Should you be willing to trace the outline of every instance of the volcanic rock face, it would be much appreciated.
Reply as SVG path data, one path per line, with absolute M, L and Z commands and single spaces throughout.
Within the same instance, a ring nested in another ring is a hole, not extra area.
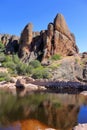
M 70 55 L 74 55 L 72 54 L 78 53 L 78 49 L 76 45 L 74 35 L 70 33 L 70 32 L 63 16 L 64 15 L 58 14 L 54 20 L 54 42 L 56 53 L 58 53 L 64 56 Z
M 5 51 L 6 54 L 12 54 L 18 52 L 19 48 L 19 37 L 15 35 L 5 34 L 0 34 L 0 40 L 2 43 L 2 45 L 3 43 L 6 48 Z
M 38 60 L 42 61 L 49 58 L 50 57 L 55 54 L 61 54 L 63 56 L 70 56 L 75 54 L 78 53 L 78 47 L 76 45 L 75 38 L 74 36 L 69 30 L 65 20 L 62 14 L 57 14 L 57 16 L 55 18 L 53 23 L 49 23 L 47 28 L 48 29 L 40 32 L 41 33 L 37 32 L 32 32 L 32 25 L 31 23 L 26 26 L 23 31 L 20 38 L 19 56 L 20 57 L 27 57 L 27 59 L 29 59 L 33 56 L 34 59 L 40 59 Z
M 24 55 L 24 51 L 27 55 L 30 51 L 30 45 L 32 42 L 32 34 L 33 36 L 32 29 L 33 25 L 30 23 L 27 25 L 26 25 L 22 33 L 21 32 L 20 44 L 21 42 L 19 49 L 19 57 L 22 57 Z

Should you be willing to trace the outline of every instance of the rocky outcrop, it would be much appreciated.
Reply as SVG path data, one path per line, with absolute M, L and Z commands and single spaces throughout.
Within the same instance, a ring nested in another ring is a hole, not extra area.
M 72 129 L 74 130 L 87 130 L 87 124 L 79 124 Z
M 87 58 L 87 52 L 83 52 L 82 54 L 82 58 Z
M 77 81 L 77 77 L 81 78 L 82 80 L 83 76 L 83 69 L 81 65 L 80 64 L 81 60 L 80 62 L 80 59 L 77 58 L 77 60 L 75 55 L 75 57 L 71 56 L 72 57 L 67 57 L 61 60 L 60 64 L 58 66 L 57 64 L 59 63 L 56 62 L 56 66 L 54 70 L 50 70 L 50 73 L 52 73 L 52 78 L 55 80 L 60 79 L 58 80 L 63 80 L 68 81 L 66 80 L 73 81 Z
M 87 79 L 87 66 L 86 64 L 83 70 L 83 77 L 86 81 Z
M 61 14 L 57 14 L 57 16 L 55 18 L 53 23 L 49 23 L 47 28 L 48 29 L 40 32 L 41 33 L 37 32 L 33 32 L 32 29 L 32 24 L 30 23 L 27 25 L 25 27 L 21 35 L 20 39 L 19 56 L 20 57 L 22 58 L 25 57 L 28 59 L 27 61 L 29 61 L 30 58 L 31 59 L 40 59 L 38 60 L 42 61 L 51 57 L 52 55 L 57 54 L 61 54 L 63 56 L 70 56 L 75 54 L 78 53 L 78 47 L 76 46 L 75 37 L 70 31 L 71 30 L 69 30 L 63 15 Z
M 20 59 L 21 57 L 26 56 L 30 54 L 31 50 L 30 46 L 31 46 L 33 35 L 32 29 L 33 25 L 30 23 L 28 24 L 27 24 L 21 34 L 20 41 L 19 54 Z
M 56 53 L 58 53 L 64 56 L 69 55 L 67 56 L 74 55 L 76 53 L 78 53 L 78 49 L 75 42 L 75 37 L 74 36 L 69 30 L 65 20 L 62 14 L 57 14 L 56 18 L 54 20 L 54 31 L 55 29 L 54 34 L 54 43 L 56 51 Z
M 19 37 L 18 36 L 12 35 L 8 41 L 7 45 L 6 46 L 6 54 L 13 54 L 18 52 L 19 48 Z
M 7 34 L 1 34 L 0 37 L 0 41 L 5 45 L 7 45 L 9 41 L 9 40 L 11 37 L 11 35 Z
M 18 52 L 19 48 L 19 37 L 15 35 L 5 34 L 0 34 L 0 40 L 2 43 L 2 45 L 3 43 L 6 48 L 5 51 L 6 54 L 12 54 Z
M 69 30 L 63 15 L 61 14 L 57 14 L 54 20 L 54 29 L 58 31 L 71 39 L 70 31 Z

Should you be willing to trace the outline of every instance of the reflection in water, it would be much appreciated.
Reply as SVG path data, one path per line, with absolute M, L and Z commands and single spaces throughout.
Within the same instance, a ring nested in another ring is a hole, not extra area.
M 21 129 L 22 130 L 45 130 L 43 129 L 47 128 L 49 127 L 45 125 L 39 121 L 34 119 L 31 120 L 30 118 L 29 120 L 25 120 L 17 122 L 15 122 L 15 125 L 19 124 Z
M 86 115 L 85 109 L 87 110 L 87 107 L 84 107 L 83 108 L 83 104 L 87 105 L 87 97 L 85 97 L 81 95 L 76 95 L 60 94 L 42 93 L 31 94 L 27 95 L 24 97 L 20 97 L 14 96 L 10 93 L 8 93 L 4 91 L 0 91 L 0 130 L 37 130 L 38 128 L 43 129 L 51 127 L 51 128 L 55 128 L 61 130 L 71 130 L 78 122 L 80 123 L 83 121 L 87 122 L 87 118 L 84 120 L 86 116 L 82 117 L 82 114 L 83 116 L 85 111 L 85 115 Z
M 87 123 L 87 106 L 81 106 L 80 109 L 78 116 L 78 122 L 81 123 Z
M 13 126 L 9 126 L 5 128 L 4 127 L 0 128 L 0 130 L 21 130 L 20 124 L 17 124 Z

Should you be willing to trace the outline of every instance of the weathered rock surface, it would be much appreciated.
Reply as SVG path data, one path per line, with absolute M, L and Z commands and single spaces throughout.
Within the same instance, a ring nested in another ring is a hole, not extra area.
M 6 46 L 6 53 L 9 54 L 17 53 L 19 49 L 19 37 L 18 36 L 12 35 L 9 40 Z
M 78 126 L 76 126 L 72 129 L 75 130 L 87 130 L 87 124 L 78 124 Z
M 6 54 L 10 54 L 17 53 L 19 49 L 19 37 L 15 35 L 4 34 L 0 34 L 0 40 L 2 43 L 3 44 L 4 44 L 6 48 L 5 52 Z
M 19 88 L 23 88 L 24 90 L 26 82 L 24 79 L 18 79 L 16 83 L 16 87 Z
M 20 40 L 19 55 L 21 58 L 26 57 L 27 57 L 28 61 L 30 60 L 28 59 L 35 59 L 35 58 L 40 60 L 41 61 L 42 61 L 49 58 L 53 55 L 56 54 L 60 54 L 64 56 L 70 56 L 75 54 L 78 53 L 78 47 L 76 45 L 75 38 L 74 36 L 69 30 L 65 20 L 62 14 L 57 14 L 57 16 L 55 18 L 53 23 L 49 23 L 47 28 L 48 29 L 40 32 L 41 33 L 37 32 L 33 32 L 32 29 L 32 24 L 30 24 L 26 25 L 21 35 Z
M 20 41 L 19 53 L 19 57 L 23 57 L 22 56 L 26 55 L 26 56 L 30 54 L 31 50 L 30 46 L 32 42 L 33 34 L 32 30 L 33 26 L 30 22 L 29 24 L 27 24 L 21 34 Z
M 74 36 L 69 30 L 65 20 L 62 14 L 57 14 L 56 18 L 54 20 L 54 31 L 55 29 L 54 36 L 54 42 L 56 50 L 56 53 L 58 53 L 65 56 L 68 55 L 72 55 L 76 53 L 78 53 L 78 49 L 75 42 L 75 37 Z
M 62 59 L 60 63 L 58 64 L 57 62 L 55 63 L 57 67 L 58 66 L 57 68 L 56 66 L 54 70 L 50 70 L 50 71 L 52 74 L 52 79 L 54 80 L 58 80 L 56 79 L 65 81 L 69 80 L 67 81 L 77 81 L 77 77 L 81 78 L 82 80 L 83 76 L 83 69 L 79 62 L 81 61 L 78 61 L 77 63 L 76 58 L 77 57 L 67 57 L 63 59 Z
M 82 54 L 82 58 L 87 58 L 87 52 L 83 52 Z

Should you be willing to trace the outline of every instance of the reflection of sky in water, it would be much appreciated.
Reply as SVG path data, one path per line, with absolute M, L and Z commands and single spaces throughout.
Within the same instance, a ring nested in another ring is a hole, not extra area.
M 0 130 L 21 130 L 21 129 L 20 125 L 15 125 L 17 126 L 12 126 L 5 128 L 0 128 Z
M 55 94 L 41 93 L 27 95 L 22 98 L 18 96 L 19 97 L 16 97 L 10 94 L 5 92 L 1 92 L 0 95 L 0 130 L 27 130 L 28 127 L 30 129 L 28 130 L 34 130 L 33 128 L 31 129 L 30 128 L 31 125 L 36 128 L 36 127 L 40 125 L 38 122 L 39 121 L 48 126 L 45 127 L 48 128 L 49 123 L 51 124 L 50 127 L 57 128 L 61 130 L 64 130 L 66 127 L 66 130 L 69 130 L 74 127 L 72 126 L 77 123 L 87 123 L 87 97 L 81 95 L 65 94 Z M 31 122 L 30 120 L 31 118 L 36 119 L 36 125 L 34 121 L 33 119 L 33 124 L 31 124 Z M 28 119 L 27 123 L 26 120 L 26 119 Z M 69 114 L 68 115 L 68 116 L 65 115 Z M 42 125 L 40 126 L 41 128 L 42 126 Z M 10 116 L 9 114 L 10 112 Z M 77 119 L 78 117 L 78 121 Z M 7 126 L 8 124 L 8 128 Z
M 78 123 L 87 123 L 87 106 L 81 106 L 80 109 L 78 116 Z

